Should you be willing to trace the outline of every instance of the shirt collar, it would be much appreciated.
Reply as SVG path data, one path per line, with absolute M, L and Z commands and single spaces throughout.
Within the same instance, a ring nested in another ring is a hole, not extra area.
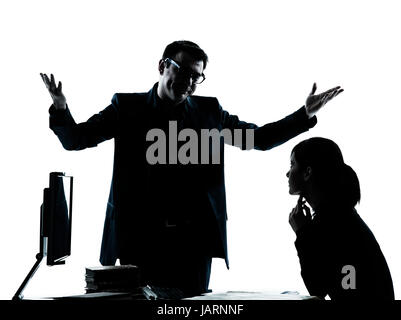
M 165 102 L 157 94 L 158 83 L 159 82 L 155 83 L 151 90 L 149 91 L 150 97 L 150 101 L 153 107 L 165 110 L 168 110 L 169 113 L 176 114 L 182 114 L 188 107 L 188 98 L 187 98 L 181 103 L 175 106 Z

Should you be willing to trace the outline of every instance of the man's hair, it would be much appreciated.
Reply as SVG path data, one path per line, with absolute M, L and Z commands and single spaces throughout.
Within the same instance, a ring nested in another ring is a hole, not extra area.
M 163 59 L 169 58 L 174 59 L 176 55 L 177 54 L 182 51 L 186 52 L 190 55 L 196 60 L 200 61 L 201 59 L 203 62 L 203 69 L 205 69 L 208 61 L 208 57 L 206 53 L 195 43 L 190 41 L 184 40 L 178 40 L 180 41 L 175 41 L 171 43 L 165 48 L 162 59 L 165 60 Z

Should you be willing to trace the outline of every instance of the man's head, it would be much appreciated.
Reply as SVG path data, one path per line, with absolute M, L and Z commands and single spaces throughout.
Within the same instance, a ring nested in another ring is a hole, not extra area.
M 184 101 L 187 97 L 195 92 L 197 84 L 198 84 L 204 80 L 204 76 L 203 72 L 206 67 L 208 60 L 206 53 L 195 43 L 188 41 L 175 41 L 166 47 L 162 58 L 159 62 L 159 67 L 160 79 L 157 94 L 163 100 L 168 100 L 174 104 L 178 104 Z

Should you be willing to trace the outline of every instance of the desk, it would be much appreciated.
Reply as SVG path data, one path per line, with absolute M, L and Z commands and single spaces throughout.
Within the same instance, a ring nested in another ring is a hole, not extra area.
M 184 300 L 221 300 L 219 301 L 228 300 L 263 300 L 265 301 L 274 300 L 321 300 L 314 296 L 306 296 L 293 293 L 282 293 L 267 291 L 260 291 L 256 292 L 252 291 L 224 291 L 218 292 L 206 293 L 202 295 L 181 299 Z M 139 299 L 134 297 L 129 293 L 120 293 L 101 292 L 97 293 L 67 296 L 63 297 L 41 298 L 37 299 L 33 298 L 27 298 L 27 300 L 64 300 L 69 299 L 78 300 L 98 299 L 111 300 L 135 300 Z M 140 300 L 147 300 L 143 296 Z M 155 299 L 162 302 L 161 300 Z
M 276 292 L 263 291 L 259 292 L 243 291 L 228 291 L 224 292 L 207 293 L 200 296 L 193 297 L 184 299 L 185 300 L 319 300 L 319 298 L 312 296 L 305 296 L 293 293 L 284 294 Z
M 294 293 L 283 293 L 267 291 L 224 291 L 220 292 L 207 293 L 197 296 L 181 299 L 184 300 L 322 300 L 317 297 L 301 295 Z M 101 299 L 108 300 L 136 300 L 139 298 L 134 296 L 130 293 L 124 293 L 98 292 L 100 293 L 81 294 L 68 296 L 50 297 L 43 297 L 39 298 L 35 297 L 28 297 L 24 300 L 64 300 L 68 299 L 79 300 Z M 147 300 L 144 296 L 140 298 L 140 300 Z M 161 301 L 164 299 L 155 299 Z M 153 299 L 147 299 L 150 300 L 156 301 Z M 175 300 L 173 298 L 169 301 Z

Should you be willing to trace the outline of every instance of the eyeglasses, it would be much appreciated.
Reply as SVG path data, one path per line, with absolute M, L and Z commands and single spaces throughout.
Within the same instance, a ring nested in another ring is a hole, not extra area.
M 194 84 L 200 84 L 205 80 L 205 76 L 203 73 L 201 74 L 194 72 L 188 68 L 183 67 L 173 60 L 169 58 L 167 58 L 163 61 L 165 62 L 167 67 L 170 65 L 172 65 L 177 69 L 177 73 L 180 75 L 185 76 L 189 76 Z

